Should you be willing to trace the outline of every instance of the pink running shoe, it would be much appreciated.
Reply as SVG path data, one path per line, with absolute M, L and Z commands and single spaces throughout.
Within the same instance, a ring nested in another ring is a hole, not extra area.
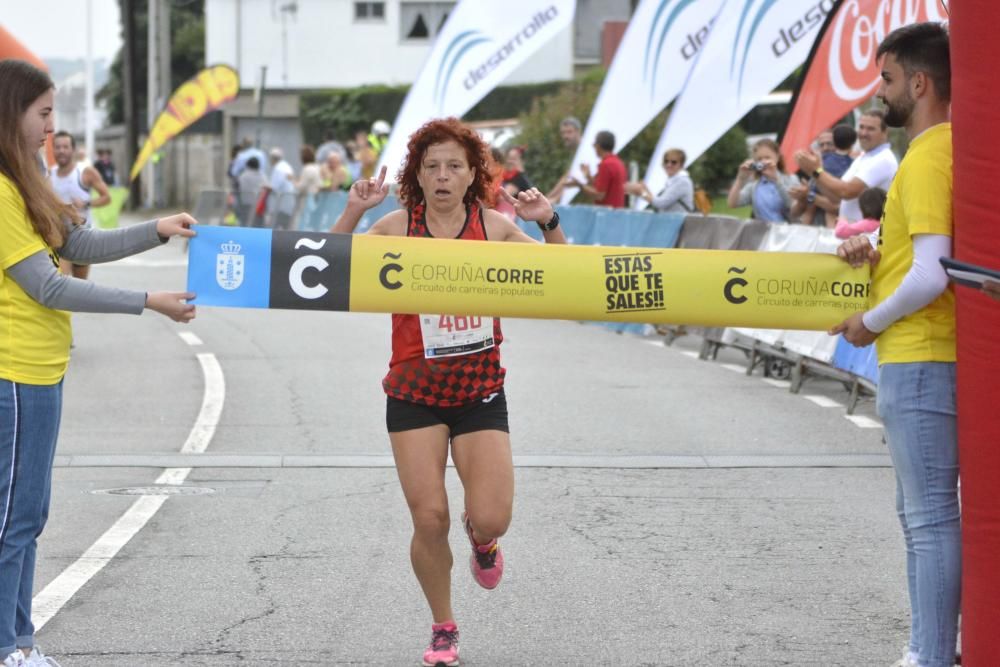
M 459 665 L 458 629 L 454 622 L 450 621 L 439 624 L 432 624 L 432 639 L 429 647 L 424 651 L 422 663 L 424 667 L 455 667 Z
M 480 586 L 486 589 L 491 590 L 497 587 L 503 575 L 504 561 L 502 552 L 496 539 L 491 540 L 488 544 L 482 545 L 477 544 L 473 538 L 473 532 L 467 513 L 463 512 L 462 519 L 464 526 L 472 547 L 472 553 L 470 557 L 470 566 L 473 577 Z

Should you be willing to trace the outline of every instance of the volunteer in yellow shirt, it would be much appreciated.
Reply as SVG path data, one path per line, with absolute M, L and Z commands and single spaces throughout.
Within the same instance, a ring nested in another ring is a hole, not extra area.
M 194 307 L 185 302 L 192 294 L 165 292 L 146 293 L 101 286 L 61 274 L 58 270 L 60 256 L 80 265 L 113 260 L 163 244 L 173 235 L 193 236 L 191 216 L 180 214 L 112 231 L 85 228 L 75 208 L 59 200 L 46 178 L 37 152 L 52 132 L 53 85 L 47 74 L 22 60 L 1 60 L 0 65 L 0 272 L 0 665 L 16 667 L 53 664 L 35 646 L 31 610 L 36 541 L 48 514 L 52 467 L 61 413 L 63 375 L 68 365 L 71 334 L 69 311 L 140 313 L 148 307 L 183 323 L 195 317 Z
M 896 506 L 905 537 L 911 628 L 907 652 L 897 664 L 904 667 L 950 667 L 954 665 L 961 582 L 961 551 L 955 385 L 955 330 L 954 295 L 938 258 L 952 255 L 952 165 L 949 38 L 946 28 L 937 22 L 908 25 L 888 35 L 878 49 L 883 81 L 877 94 L 887 109 L 886 120 L 890 126 L 905 128 L 911 144 L 891 185 L 875 249 L 867 237 L 856 237 L 844 243 L 837 252 L 854 265 L 872 264 L 872 310 L 850 317 L 830 332 L 843 334 L 850 343 L 861 346 L 876 342 L 879 365 L 877 406 L 897 477 Z

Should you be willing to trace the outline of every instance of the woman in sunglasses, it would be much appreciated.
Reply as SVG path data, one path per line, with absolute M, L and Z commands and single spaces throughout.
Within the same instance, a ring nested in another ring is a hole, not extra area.
M 629 194 L 641 197 L 647 201 L 657 212 L 694 212 L 694 185 L 688 172 L 684 167 L 686 160 L 686 155 L 684 151 L 678 148 L 671 148 L 664 153 L 662 164 L 668 178 L 666 185 L 658 194 L 654 195 L 644 181 L 627 184 L 626 189 Z

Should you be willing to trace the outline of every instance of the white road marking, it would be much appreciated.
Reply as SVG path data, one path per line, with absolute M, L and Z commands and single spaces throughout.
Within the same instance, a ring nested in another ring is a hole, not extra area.
M 726 363 L 722 363 L 721 367 L 731 371 L 743 374 L 747 373 L 746 372 L 746 368 L 735 364 Z
M 682 355 L 695 359 L 699 359 L 700 358 L 698 353 L 694 351 L 686 350 L 682 351 L 681 352 Z
M 761 378 L 763 382 L 775 387 L 783 389 L 789 389 L 791 386 L 791 382 L 786 380 L 781 380 L 773 378 Z
M 191 332 L 183 331 L 178 331 L 178 336 L 186 343 L 191 346 L 198 346 L 203 344 L 203 341 L 195 334 Z
M 821 407 L 828 408 L 844 408 L 844 405 L 828 397 L 820 395 L 804 395 L 801 397 Z
M 40 630 L 89 580 L 101 571 L 156 513 L 169 496 L 142 496 L 79 558 L 48 584 L 32 601 L 32 615 L 36 630 Z M 204 452 L 215 433 L 225 399 L 225 382 L 221 367 L 213 353 L 197 354 L 203 374 L 205 386 L 202 405 L 198 416 L 180 453 L 195 454 Z M 157 484 L 182 485 L 192 468 L 169 468 L 156 479 Z
M 863 428 L 882 428 L 883 426 L 880 421 L 861 415 L 844 415 L 846 419 L 850 420 L 852 422 L 857 426 Z

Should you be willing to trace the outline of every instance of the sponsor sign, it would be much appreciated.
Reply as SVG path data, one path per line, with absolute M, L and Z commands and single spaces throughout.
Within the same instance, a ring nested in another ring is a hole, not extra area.
M 836 7 L 827 20 L 813 50 L 804 76 L 793 101 L 792 110 L 781 141 L 781 149 L 786 163 L 794 164 L 794 152 L 809 146 L 821 130 L 826 129 L 874 95 L 880 83 L 880 69 L 876 60 L 877 49 L 886 36 L 897 28 L 911 23 L 948 20 L 940 0 L 843 0 Z
M 593 145 L 597 132 L 604 130 L 611 131 L 615 136 L 617 153 L 627 144 L 659 113 L 671 102 L 681 89 L 702 44 L 706 41 L 722 0 L 643 0 L 636 9 L 629 23 L 590 115 L 570 171 L 583 181 L 580 165 L 586 162 L 596 174 L 599 159 Z M 573 187 L 563 191 L 561 202 L 567 205 L 577 191 Z
M 836 0 L 725 0 L 683 89 L 673 109 L 646 171 L 646 181 L 651 191 L 656 192 L 665 185 L 666 175 L 660 166 L 663 154 L 672 147 L 685 150 L 689 165 L 799 66 L 806 58 L 824 20 Z
M 395 121 L 388 141 L 380 157 L 380 165 L 388 165 L 390 174 L 394 174 L 403 159 L 410 134 L 432 119 L 452 116 L 460 117 L 502 82 L 542 46 L 571 25 L 576 5 L 575 0 L 511 0 L 485 3 L 478 0 L 462 0 L 451 12 L 436 40 L 428 58 L 410 90 Z
M 320 234 L 238 228 L 198 227 L 198 235 L 191 239 L 187 289 L 197 294 L 197 305 L 399 313 L 437 313 L 433 325 L 461 331 L 476 329 L 488 316 L 825 330 L 869 305 L 869 277 L 867 269 L 854 269 L 834 255 L 795 253 L 525 244 L 361 235 Z M 242 278 L 236 278 L 236 256 L 242 256 Z
M 235 98 L 239 91 L 239 76 L 230 66 L 218 65 L 203 70 L 180 86 L 171 96 L 164 110 L 156 120 L 148 137 L 131 169 L 130 180 L 134 180 L 150 157 L 161 147 L 207 113 L 218 108 L 223 104 Z

